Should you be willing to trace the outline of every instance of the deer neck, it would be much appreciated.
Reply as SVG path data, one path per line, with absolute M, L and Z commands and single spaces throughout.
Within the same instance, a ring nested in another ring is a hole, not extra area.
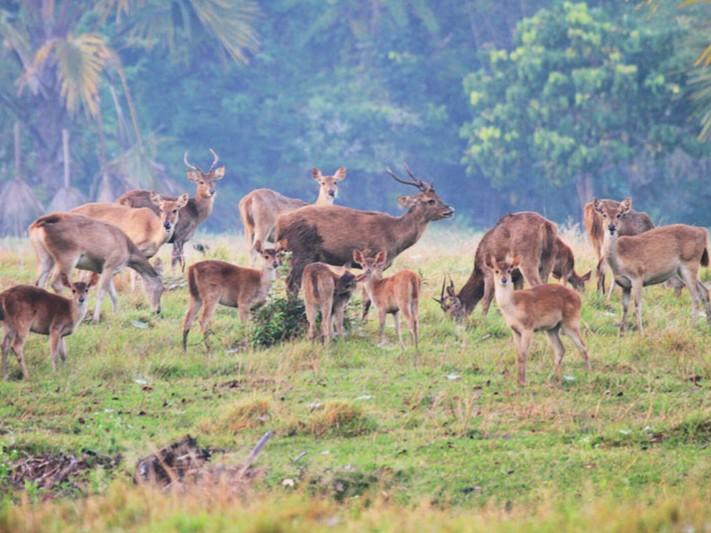
M 617 232 L 613 235 L 608 232 L 610 231 L 605 231 L 603 241 L 603 255 L 613 272 L 619 272 L 621 267 L 617 250 L 617 246 L 618 236 Z
M 260 275 L 260 282 L 257 297 L 259 301 L 265 300 L 271 289 L 272 284 L 276 280 L 277 276 L 276 270 L 270 267 L 265 267 L 262 268 Z
M 200 223 L 207 219 L 213 210 L 215 198 L 215 194 L 206 199 L 203 195 L 196 195 L 195 199 L 194 199 L 198 217 L 198 223 Z
M 497 304 L 504 315 L 512 314 L 514 307 L 514 303 L 513 299 L 514 291 L 513 282 L 508 282 L 505 287 L 499 283 L 495 282 L 495 297 Z
M 83 321 L 87 313 L 89 307 L 86 299 L 83 304 L 79 305 L 76 301 L 72 300 L 70 306 L 71 311 L 72 327 L 72 332 L 75 332 Z
M 370 299 L 374 301 L 376 293 L 378 288 L 382 283 L 382 276 L 378 277 L 371 275 L 365 279 L 363 284 L 364 288 Z
M 315 203 L 315 205 L 322 206 L 326 206 L 333 205 L 335 198 L 331 197 L 322 189 L 320 189 L 319 194 Z
M 147 279 L 152 280 L 160 277 L 143 253 L 135 246 L 131 248 L 129 259 L 127 262 L 127 266 L 137 272 L 144 280 Z
M 411 210 L 395 220 L 396 231 L 394 232 L 396 236 L 396 255 L 415 244 L 421 237 L 428 223 L 422 216 L 411 209 Z

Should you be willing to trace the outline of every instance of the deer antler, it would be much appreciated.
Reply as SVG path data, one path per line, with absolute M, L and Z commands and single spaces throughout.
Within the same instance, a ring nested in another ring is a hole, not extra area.
M 192 164 L 188 161 L 188 151 L 186 150 L 184 154 L 184 163 L 189 169 L 194 170 L 200 171 L 200 169 L 196 166 Z
M 433 297 L 433 300 L 442 305 L 444 301 L 444 297 L 446 281 L 446 276 L 443 276 L 443 280 L 439 299 Z
M 410 181 L 404 180 L 396 175 L 390 168 L 391 167 L 387 167 L 386 172 L 391 175 L 391 177 L 400 183 L 417 187 L 418 189 L 421 188 L 421 184 L 417 182 L 420 180 L 416 181 Z
M 406 162 L 404 162 L 405 169 L 408 174 L 412 179 L 412 181 L 404 180 L 400 178 L 387 166 L 386 171 L 397 181 L 403 184 L 415 186 L 420 190 L 424 192 L 430 191 L 433 189 L 432 185 L 416 177 L 416 176 L 410 168 Z
M 209 148 L 209 150 L 213 156 L 213 161 L 208 171 L 209 172 L 213 170 L 218 163 L 219 162 L 219 158 L 216 152 L 211 148 Z

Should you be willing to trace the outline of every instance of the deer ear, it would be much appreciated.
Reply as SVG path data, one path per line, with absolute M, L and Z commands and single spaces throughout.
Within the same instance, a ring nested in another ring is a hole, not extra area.
M 318 181 L 322 176 L 322 174 L 320 170 L 318 168 L 314 167 L 311 172 L 312 173 L 312 177 L 313 179 Z
M 402 195 L 404 196 L 399 196 L 397 200 L 398 204 L 403 208 L 408 209 L 414 206 L 417 202 L 417 201 L 415 196 L 408 196 Z
M 520 264 L 521 259 L 520 255 L 517 255 L 513 258 L 512 267 L 514 267 L 514 268 L 519 266 Z
M 199 182 L 202 177 L 202 172 L 198 170 L 192 170 L 192 169 L 186 171 L 186 176 L 189 181 L 194 182 Z
M 162 198 L 160 194 L 153 192 L 150 195 L 150 201 L 155 205 L 159 207 L 160 207 L 162 200 Z
M 376 255 L 375 260 L 378 265 L 382 265 L 386 263 L 387 259 L 387 251 L 383 250 L 380 250 Z
M 224 166 L 220 166 L 220 167 L 212 171 L 210 176 L 213 181 L 216 181 L 221 179 L 224 178 L 225 174 L 225 168 Z
M 261 254 L 263 251 L 262 244 L 260 240 L 257 240 L 254 244 L 254 248 L 257 252 Z
M 632 201 L 630 197 L 626 197 L 621 203 L 621 207 L 624 211 L 628 211 L 631 209 L 632 205 Z
M 66 273 L 61 273 L 60 276 L 60 281 L 62 284 L 64 286 L 71 289 L 73 286 Z
M 589 271 L 581 277 L 582 282 L 586 282 L 590 280 L 591 279 L 592 271 Z
M 345 167 L 339 167 L 336 171 L 333 177 L 337 181 L 342 181 L 346 176 L 346 171 L 347 171 Z
M 177 206 L 179 209 L 185 207 L 189 201 L 189 197 L 188 193 L 184 193 L 179 196 L 179 197 L 177 201 Z
M 364 256 L 362 251 L 355 249 L 352 253 L 353 260 L 362 267 L 364 266 L 365 260 Z
M 99 278 L 99 274 L 95 272 L 93 272 L 88 283 L 88 288 L 95 286 L 98 282 Z
M 485 263 L 485 267 L 487 267 L 491 270 L 493 270 L 495 265 L 496 260 L 494 256 L 493 255 L 486 257 Z
M 593 203 L 593 208 L 595 211 L 600 212 L 602 211 L 601 207 L 601 203 L 599 199 L 598 198 L 594 198 Z

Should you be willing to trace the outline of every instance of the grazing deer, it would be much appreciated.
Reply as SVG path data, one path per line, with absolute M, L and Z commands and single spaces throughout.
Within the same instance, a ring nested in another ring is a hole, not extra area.
M 501 260 L 510 255 L 517 255 L 521 258 L 520 267 L 513 275 L 516 288 L 522 287 L 524 279 L 532 287 L 546 283 L 556 263 L 556 253 L 557 227 L 553 222 L 534 212 L 517 212 L 502 217 L 493 228 L 486 232 L 479 244 L 475 253 L 474 268 L 468 280 L 458 294 L 451 279 L 447 286 L 443 285 L 443 291 L 439 300 L 435 299 L 440 305 L 445 313 L 460 322 L 474 310 L 478 302 L 482 299 L 482 314 L 486 316 L 494 296 L 494 280 L 491 271 L 485 267 L 485 263 L 491 255 Z
M 699 266 L 709 266 L 708 240 L 707 229 L 680 224 L 659 227 L 634 236 L 619 236 L 618 223 L 631 208 L 631 201 L 625 198 L 611 218 L 600 202 L 595 203 L 595 208 L 608 226 L 603 241 L 603 255 L 614 276 L 615 282 L 621 286 L 623 291 L 622 302 L 623 310 L 619 333 L 624 335 L 630 298 L 632 296 L 635 302 L 638 332 L 643 332 L 642 319 L 642 290 L 644 286 L 659 284 L 676 277 L 680 277 L 691 294 L 693 316 L 698 318 L 699 302 L 703 303 L 709 324 L 711 324 L 711 308 L 708 291 L 698 278 Z
M 383 271 L 387 262 L 387 252 L 383 250 L 379 251 L 374 257 L 367 257 L 362 250 L 353 250 L 353 260 L 361 265 L 364 271 L 356 280 L 364 282 L 364 286 L 369 298 L 374 304 L 377 310 L 379 318 L 379 330 L 380 344 L 383 345 L 385 341 L 384 331 L 386 315 L 393 314 L 396 331 L 401 348 L 404 348 L 400 329 L 399 312 L 402 312 L 408 324 L 412 340 L 416 350 L 418 349 L 419 323 L 418 312 L 421 287 L 421 277 L 411 270 L 403 270 L 392 276 L 383 279 Z
M 2 369 L 4 380 L 8 379 L 8 363 L 7 359 L 10 348 L 14 351 L 20 365 L 24 380 L 29 377 L 23 354 L 24 344 L 30 332 L 49 335 L 52 368 L 56 371 L 57 361 L 59 357 L 65 362 L 67 354 L 64 342 L 64 337 L 72 334 L 83 320 L 88 306 L 87 296 L 90 288 L 98 282 L 98 275 L 93 273 L 88 283 L 79 281 L 73 284 L 63 272 L 60 276 L 60 282 L 71 290 L 72 298 L 66 298 L 31 285 L 17 285 L 0 293 L 0 319 L 4 322 L 6 333 L 2 345 Z
M 588 353 L 580 335 L 580 320 L 581 298 L 575 291 L 561 285 L 549 284 L 541 285 L 525 290 L 514 291 L 512 277 L 513 271 L 520 266 L 520 257 L 508 258 L 503 261 L 498 261 L 495 256 L 489 256 L 486 265 L 495 279 L 495 296 L 497 304 L 506 322 L 512 330 L 514 342 L 517 351 L 518 383 L 522 387 L 526 382 L 526 366 L 529 347 L 535 331 L 545 330 L 555 355 L 555 373 L 560 378 L 562 360 L 565 350 L 559 335 L 561 331 L 572 339 L 584 360 L 587 370 L 591 370 Z
M 133 208 L 118 204 L 106 203 L 90 203 L 74 208 L 70 212 L 108 223 L 118 227 L 134 242 L 147 259 L 153 257 L 158 251 L 160 247 L 172 237 L 179 219 L 180 211 L 188 202 L 188 194 L 184 193 L 175 200 L 164 198 L 156 193 L 151 193 L 150 201 L 158 208 L 158 217 L 150 208 Z
M 574 255 L 571 248 L 558 237 L 555 242 L 554 263 L 552 274 L 554 278 L 560 280 L 564 286 L 571 285 L 571 287 L 580 293 L 584 293 L 585 289 L 585 283 L 590 280 L 593 271 L 589 271 L 585 274 L 581 276 L 575 272 L 575 262 Z
M 185 206 L 180 209 L 179 217 L 172 237 L 168 242 L 173 242 L 173 251 L 171 263 L 172 268 L 179 263 L 183 272 L 185 267 L 184 244 L 192 238 L 198 226 L 203 223 L 212 212 L 215 198 L 215 183 L 225 177 L 225 166 L 217 167 L 219 156 L 210 148 L 214 160 L 208 170 L 204 171 L 189 162 L 187 150 L 184 155 L 184 163 L 187 168 L 187 179 L 196 184 L 195 198 L 190 198 Z M 137 208 L 145 207 L 151 209 L 158 215 L 158 207 L 151 200 L 154 191 L 142 189 L 136 189 L 125 193 L 117 199 L 117 203 L 130 207 Z M 177 201 L 175 198 L 163 197 L 164 200 Z
M 345 337 L 344 324 L 344 317 L 345 309 L 351 296 L 357 285 L 356 278 L 346 267 L 341 274 L 336 273 L 325 263 L 318 262 L 307 265 L 304 269 L 302 281 L 306 314 L 309 323 L 308 336 L 312 340 L 316 338 L 316 319 L 320 310 L 321 315 L 321 337 L 326 345 L 330 343 L 334 327 L 341 338 Z
M 381 250 L 385 251 L 387 258 L 382 270 L 388 268 L 397 255 L 417 242 L 430 222 L 451 217 L 455 210 L 443 202 L 432 185 L 416 177 L 408 167 L 411 180 L 403 180 L 389 170 L 390 175 L 398 182 L 420 189 L 419 195 L 398 197 L 399 204 L 408 210 L 403 216 L 395 217 L 384 213 L 364 211 L 340 206 L 308 206 L 280 215 L 277 221 L 276 240 L 292 253 L 292 264 L 287 283 L 290 294 L 294 297 L 299 291 L 303 270 L 307 264 L 319 261 L 336 266 L 343 265 L 352 259 L 353 249 L 364 250 L 374 253 Z
M 303 200 L 290 198 L 270 189 L 262 188 L 250 192 L 239 201 L 238 208 L 242 222 L 252 263 L 254 265 L 258 254 L 255 248 L 256 242 L 264 243 L 268 240 L 273 240 L 274 229 L 279 215 L 310 205 Z M 317 167 L 312 170 L 313 179 L 319 184 L 319 194 L 313 205 L 326 206 L 333 204 L 338 192 L 338 183 L 346 178 L 346 168 L 340 166 L 332 176 L 325 176 Z
M 163 286 L 160 276 L 134 243 L 122 230 L 113 225 L 81 215 L 69 213 L 51 213 L 34 221 L 28 228 L 29 237 L 38 259 L 38 277 L 35 285 L 43 287 L 48 280 L 50 272 L 54 269 L 52 287 L 58 292 L 62 290 L 61 275 L 69 277 L 74 268 L 100 273 L 97 292 L 97 300 L 93 318 L 94 323 L 99 322 L 104 292 L 108 290 L 111 299 L 113 312 L 117 311 L 118 300 L 116 292 L 111 281 L 113 276 L 126 266 L 136 271 L 141 277 L 153 311 L 160 314 L 160 302 Z
M 595 208 L 595 203 L 608 214 L 608 218 L 614 217 L 621 202 L 609 199 L 595 199 L 584 205 L 583 217 L 584 225 L 598 261 L 598 265 L 596 271 L 598 291 L 602 294 L 606 294 L 605 281 L 605 260 L 603 256 L 604 222 L 599 210 Z M 630 208 L 618 221 L 618 230 L 620 236 L 638 235 L 655 227 L 649 216 L 644 212 L 637 212 Z M 615 284 L 612 280 L 607 297 L 608 302 Z
M 188 268 L 189 304 L 183 323 L 182 345 L 184 353 L 187 348 L 187 341 L 190 329 L 198 312 L 202 308 L 200 326 L 206 348 L 209 352 L 208 329 L 209 323 L 218 303 L 226 306 L 238 308 L 240 321 L 245 324 L 249 319 L 251 309 L 265 302 L 270 291 L 271 286 L 277 275 L 277 269 L 281 263 L 281 251 L 278 247 L 274 249 L 263 248 L 259 241 L 256 245 L 263 261 L 262 270 L 242 267 L 218 260 L 205 260 L 194 264 Z

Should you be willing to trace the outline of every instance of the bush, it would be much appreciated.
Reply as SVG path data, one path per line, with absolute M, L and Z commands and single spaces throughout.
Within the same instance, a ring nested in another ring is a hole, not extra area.
M 304 305 L 302 301 L 279 296 L 272 299 L 254 313 L 252 329 L 250 335 L 250 341 L 253 347 L 269 347 L 281 342 L 291 340 L 305 333 L 307 322 Z

